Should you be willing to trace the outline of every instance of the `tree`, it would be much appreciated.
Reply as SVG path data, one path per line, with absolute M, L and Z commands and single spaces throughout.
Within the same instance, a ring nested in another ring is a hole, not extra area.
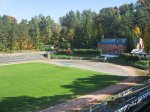
M 17 23 L 15 18 L 13 17 L 8 16 L 4 15 L 1 19 L 1 23 L 2 21 L 1 26 L 2 24 L 1 33 L 1 37 L 2 49 L 0 50 L 8 52 L 13 51 L 16 39 L 16 30 L 17 26 L 16 28 Z
M 146 38 L 147 32 L 147 26 L 150 26 L 150 0 L 138 0 L 137 4 L 124 4 L 119 7 L 115 7 L 103 8 L 98 14 L 90 10 L 85 10 L 81 12 L 77 10 L 76 12 L 71 10 L 62 17 L 60 17 L 60 24 L 55 23 L 50 16 L 45 16 L 41 15 L 34 17 L 30 21 L 22 20 L 19 24 L 14 17 L 5 15 L 0 18 L 0 51 L 7 52 L 9 51 L 20 50 L 34 49 L 43 50 L 43 46 L 48 45 L 53 45 L 57 48 L 69 48 L 67 47 L 76 48 L 97 48 L 97 43 L 103 35 L 107 38 L 127 38 L 127 49 L 129 53 L 135 46 L 135 37 L 141 37 Z
M 1 51 L 5 52 L 6 50 L 6 44 L 7 40 L 6 35 L 7 31 L 5 29 L 6 26 L 4 26 L 4 20 L 1 16 L 0 18 L 0 51 Z
M 141 32 L 140 27 L 136 26 L 135 27 L 133 30 L 134 34 L 138 39 L 141 35 Z
M 19 50 L 23 51 L 22 50 L 32 49 L 32 47 L 31 42 L 32 44 L 30 37 L 29 39 L 29 34 L 28 29 L 29 31 L 28 26 L 28 21 L 26 20 L 21 20 L 20 24 L 18 26 L 18 30 L 17 34 L 18 32 L 17 37 L 16 48 L 14 49 Z
M 96 15 L 96 13 L 91 11 L 92 10 L 84 10 L 81 14 L 81 16 L 78 12 L 78 18 L 81 18 L 77 20 L 79 21 L 80 19 L 80 22 L 78 22 L 79 24 L 78 23 L 75 29 L 74 44 L 75 47 L 78 48 L 93 48 L 95 40 L 94 28 L 92 27 L 94 27 L 94 23 L 93 20 Z
M 70 29 L 70 28 L 74 28 L 76 26 L 76 22 L 77 18 L 76 20 L 76 15 L 74 11 L 70 10 L 72 11 L 68 11 L 70 12 L 65 15 L 65 16 L 59 18 L 61 19 L 59 19 L 62 26 L 65 26 Z
M 143 36 L 144 48 L 144 49 L 146 53 L 150 53 L 150 27 L 148 26 L 146 26 L 144 30 Z
M 43 48 L 41 41 L 40 34 L 39 23 L 39 19 L 36 17 L 32 18 L 32 19 L 29 24 L 30 24 L 29 34 L 30 34 L 33 44 L 35 49 L 40 50 L 42 50 L 42 46 Z
M 128 31 L 127 34 L 127 40 L 126 44 L 127 50 L 129 53 L 134 49 L 136 48 L 136 41 L 134 36 L 132 32 L 133 31 Z
M 71 47 L 70 43 L 66 42 L 68 41 L 63 38 L 61 39 L 60 48 L 65 49 L 67 49 Z
M 114 38 L 120 37 L 119 26 L 121 23 L 120 24 L 121 20 L 121 16 L 119 12 L 119 9 L 115 7 L 116 8 L 105 8 L 100 11 L 101 22 L 104 30 L 104 35 L 107 37 L 112 38 L 116 37 Z
M 52 36 L 53 38 L 52 42 L 54 42 L 50 44 L 52 44 L 56 47 L 54 48 L 58 48 L 59 46 L 59 42 L 60 36 L 61 26 L 58 24 L 54 23 L 52 26 L 52 30 L 53 34 Z
M 41 42 L 45 44 L 53 44 L 53 39 L 52 34 L 53 36 L 52 30 L 52 26 L 54 22 L 53 21 L 49 16 L 45 17 L 43 15 L 39 15 L 39 30 L 40 34 Z
M 82 27 L 83 32 L 82 30 L 83 34 L 82 41 L 80 42 L 83 49 L 84 48 L 89 48 L 93 47 L 92 44 L 93 46 L 93 41 L 92 43 L 93 39 L 92 40 L 93 36 L 92 38 L 93 34 L 92 36 L 93 31 L 92 33 L 93 27 L 93 22 L 94 12 L 93 12 L 90 10 L 84 10 L 82 14 L 82 19 L 83 29 Z
M 137 4 L 138 3 L 139 3 L 141 7 L 145 10 L 150 11 L 150 0 L 138 0 Z

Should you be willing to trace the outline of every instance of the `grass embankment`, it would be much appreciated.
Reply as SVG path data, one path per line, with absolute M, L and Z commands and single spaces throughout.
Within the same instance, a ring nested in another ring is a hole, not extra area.
M 102 73 L 85 70 L 78 69 L 69 67 L 61 67 L 59 66 L 42 63 L 28 63 L 24 64 L 20 64 L 3 66 L 0 67 L 0 112 L 11 112 L 30 111 L 37 110 L 58 104 L 77 97 L 97 90 L 104 88 L 109 85 L 117 83 L 125 78 L 125 77 L 111 75 Z

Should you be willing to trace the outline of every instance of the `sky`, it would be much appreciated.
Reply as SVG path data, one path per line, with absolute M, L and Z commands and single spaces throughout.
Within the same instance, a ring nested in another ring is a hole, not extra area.
M 31 18 L 40 14 L 45 15 L 43 16 L 48 16 L 48 15 L 57 22 L 59 21 L 59 17 L 63 16 L 68 12 L 71 10 L 75 11 L 77 10 L 81 11 L 87 9 L 91 9 L 92 11 L 99 12 L 100 9 L 108 7 L 112 7 L 117 6 L 117 7 L 125 3 L 136 3 L 137 0 L 0 0 L 0 15 L 8 15 L 13 16 L 19 21 L 22 19 L 26 19 L 30 20 Z

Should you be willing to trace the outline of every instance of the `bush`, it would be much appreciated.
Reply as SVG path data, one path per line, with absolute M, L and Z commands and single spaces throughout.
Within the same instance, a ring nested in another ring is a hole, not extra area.
M 66 54 L 65 50 L 61 49 L 57 50 L 56 54 Z
M 133 66 L 137 68 L 145 70 L 149 68 L 148 61 L 144 60 L 138 60 L 140 61 L 136 61 Z
M 144 60 L 136 60 L 138 61 L 129 60 L 118 57 L 119 58 L 109 58 L 109 62 L 112 63 L 123 65 L 126 65 L 134 67 L 145 70 L 148 69 L 148 61 Z
M 120 58 L 124 59 L 128 61 L 138 61 L 139 59 L 139 57 L 137 56 L 133 56 L 132 54 L 126 53 L 124 53 L 120 55 Z
M 74 49 L 73 52 L 75 55 L 99 55 L 100 57 L 101 51 L 97 49 Z
M 68 49 L 63 49 L 65 50 L 59 49 L 61 50 L 57 50 L 56 54 L 72 54 L 72 50 Z
M 100 50 L 96 49 L 77 49 L 71 50 L 67 49 L 69 50 L 57 50 L 57 54 L 68 54 L 81 55 L 79 56 L 84 55 L 84 56 L 87 55 L 89 56 L 90 55 L 96 55 L 100 56 L 101 52 Z
M 49 51 L 52 50 L 50 46 L 46 45 L 45 44 L 44 49 L 45 51 Z

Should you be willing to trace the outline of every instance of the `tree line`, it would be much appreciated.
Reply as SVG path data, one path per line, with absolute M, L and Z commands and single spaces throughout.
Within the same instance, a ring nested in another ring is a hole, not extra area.
M 53 45 L 57 44 L 57 38 L 58 40 L 60 29 L 61 31 L 60 25 L 56 24 L 49 16 L 46 17 L 42 15 L 37 16 L 39 17 L 34 17 L 29 21 L 25 20 L 21 20 L 21 22 L 17 24 L 17 20 L 13 17 L 8 16 L 4 15 L 5 16 L 0 17 L 0 51 L 7 52 L 11 51 L 26 50 L 30 50 L 34 49 L 39 50 L 44 50 L 44 46 L 47 45 Z
M 140 37 L 143 38 L 145 46 L 145 51 L 148 52 L 150 51 L 150 0 L 138 0 L 136 4 L 125 4 L 119 7 L 114 7 L 104 8 L 97 13 L 91 10 L 85 10 L 81 12 L 79 11 L 70 11 L 64 16 L 60 18 L 60 23 L 55 23 L 53 19 L 49 16 L 45 16 L 41 15 L 33 17 L 31 20 L 22 20 L 18 23 L 16 19 L 12 17 L 4 15 L 5 16 L 0 16 L 0 51 L 5 52 L 25 50 L 45 50 L 46 46 L 53 45 L 57 48 L 65 49 L 70 48 L 78 48 L 76 49 L 85 48 L 97 48 L 97 43 L 103 36 L 109 38 L 127 38 L 127 51 L 130 52 L 135 46 L 135 39 Z

